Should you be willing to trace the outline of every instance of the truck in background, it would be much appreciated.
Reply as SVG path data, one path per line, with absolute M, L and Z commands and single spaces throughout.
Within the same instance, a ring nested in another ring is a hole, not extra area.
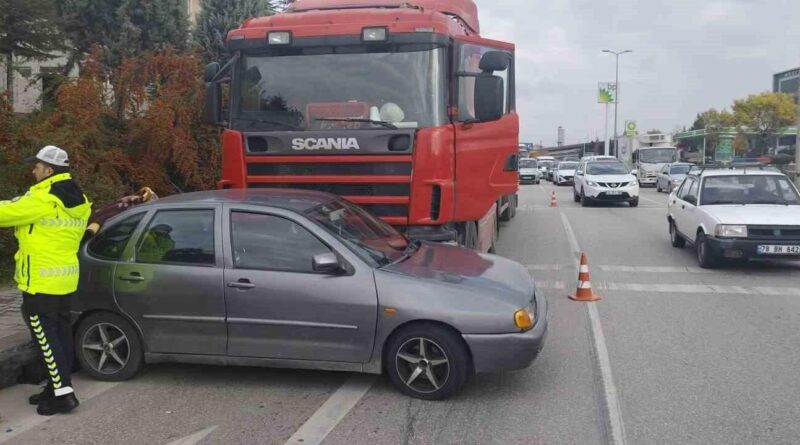
M 227 34 L 226 47 L 232 58 L 223 66 L 213 62 L 206 67 L 206 120 L 223 126 L 221 188 L 274 187 L 321 190 L 334 193 L 362 206 L 417 240 L 450 241 L 481 251 L 490 251 L 498 236 L 499 221 L 513 218 L 517 207 L 519 119 L 515 110 L 514 44 L 481 38 L 477 8 L 472 0 L 297 0 L 289 11 L 267 17 L 250 19 Z
M 659 171 L 665 164 L 677 162 L 679 158 L 679 150 L 673 146 L 671 136 L 663 133 L 648 133 L 630 138 L 620 139 L 620 154 L 622 159 L 630 162 L 640 184 L 656 186 Z

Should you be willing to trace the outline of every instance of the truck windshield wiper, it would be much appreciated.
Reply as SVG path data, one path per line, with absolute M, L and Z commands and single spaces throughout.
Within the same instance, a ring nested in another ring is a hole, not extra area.
M 304 128 L 300 126 L 295 125 L 288 123 L 275 120 L 263 119 L 250 118 L 242 117 L 236 117 L 235 120 L 241 120 L 253 123 L 261 123 L 281 126 L 289 128 L 295 130 L 303 130 Z
M 369 123 L 382 126 L 386 128 L 395 130 L 399 128 L 392 123 L 385 121 L 373 120 L 369 119 L 353 118 L 316 118 L 315 121 L 341 122 L 350 122 L 365 123 Z

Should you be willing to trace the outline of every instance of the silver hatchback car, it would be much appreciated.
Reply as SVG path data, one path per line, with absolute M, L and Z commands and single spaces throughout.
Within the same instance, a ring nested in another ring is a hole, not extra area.
M 411 396 L 426 399 L 443 399 L 457 392 L 473 373 L 513 370 L 528 367 L 543 347 L 547 328 L 547 305 L 524 266 L 507 259 L 448 245 L 409 241 L 393 228 L 354 204 L 330 194 L 293 190 L 225 190 L 178 195 L 140 206 L 114 217 L 81 251 L 81 281 L 74 309 L 78 363 L 95 379 L 124 380 L 133 377 L 144 363 L 172 362 L 300 368 L 387 374 L 399 390 Z

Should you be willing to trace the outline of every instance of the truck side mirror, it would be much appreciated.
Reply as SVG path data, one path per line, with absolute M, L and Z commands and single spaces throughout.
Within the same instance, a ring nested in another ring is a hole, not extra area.
M 478 121 L 482 122 L 495 121 L 500 119 L 504 113 L 504 85 L 502 77 L 491 75 L 481 75 L 475 79 L 475 89 L 474 93 L 475 99 L 475 116 Z
M 216 125 L 220 122 L 221 111 L 222 91 L 221 85 L 215 79 L 220 71 L 220 65 L 216 62 L 212 62 L 207 65 L 204 71 L 204 79 L 206 83 L 205 100 L 203 114 L 205 123 Z
M 510 57 L 509 53 L 498 51 L 487 51 L 481 58 L 479 65 L 479 69 L 485 73 L 491 73 L 497 71 L 505 71 L 510 66 Z

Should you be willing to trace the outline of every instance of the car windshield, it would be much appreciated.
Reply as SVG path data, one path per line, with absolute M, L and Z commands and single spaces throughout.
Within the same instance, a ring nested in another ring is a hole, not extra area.
M 555 161 L 546 160 L 542 160 L 544 161 L 538 161 L 538 164 L 540 168 L 544 167 L 549 169 L 550 168 L 553 166 L 554 162 Z
M 586 174 L 589 175 L 620 175 L 629 174 L 629 172 L 625 165 L 619 162 L 594 162 L 588 164 Z
M 519 167 L 522 168 L 534 169 L 538 167 L 538 162 L 534 159 L 521 159 L 519 163 Z
M 653 149 L 639 149 L 639 161 L 645 163 L 669 163 L 677 161 L 677 150 L 673 148 L 657 148 Z
M 560 170 L 572 170 L 576 169 L 578 163 L 576 162 L 561 162 L 558 166 L 559 171 Z
M 303 55 L 259 56 L 245 55 L 241 57 L 235 78 L 232 127 L 237 129 L 266 131 L 287 130 L 373 129 L 385 127 L 392 128 L 423 128 L 443 125 L 447 119 L 444 64 L 445 51 L 441 48 L 421 47 L 417 45 L 398 45 L 388 52 L 367 52 L 365 47 L 308 48 Z
M 670 174 L 673 175 L 683 175 L 688 174 L 688 173 L 692 166 L 690 165 L 675 165 L 677 166 L 672 166 L 670 169 Z
M 737 176 L 721 176 L 705 178 L 702 189 L 700 205 L 717 205 L 732 204 L 736 205 L 759 204 L 800 205 L 800 198 L 797 191 L 785 176 L 775 175 L 741 175 Z
M 344 200 L 336 200 L 316 207 L 306 212 L 306 216 L 313 220 L 352 249 L 363 258 L 374 263 L 379 266 L 383 266 L 401 258 L 408 243 L 404 236 L 390 225 L 375 217 L 363 209 Z

